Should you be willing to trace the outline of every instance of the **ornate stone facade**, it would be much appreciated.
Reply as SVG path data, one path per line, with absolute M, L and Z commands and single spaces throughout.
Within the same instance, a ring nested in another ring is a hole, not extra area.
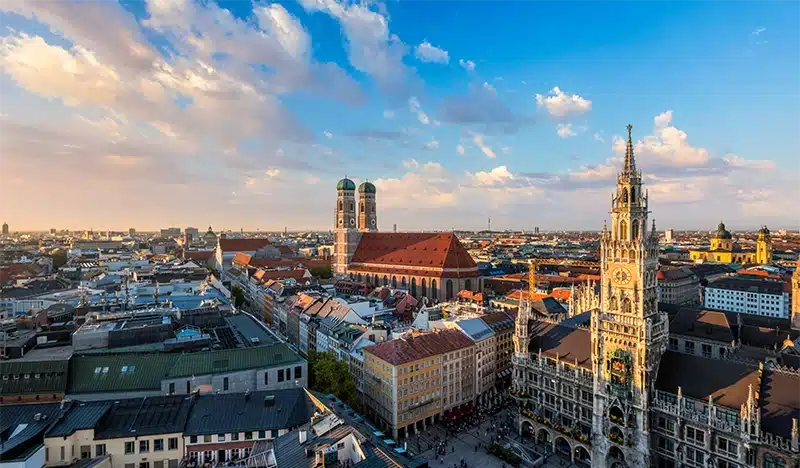
M 588 289 L 575 303 L 576 311 L 589 310 L 590 328 L 532 319 L 529 304 L 521 301 L 515 325 L 512 394 L 520 404 L 519 432 L 576 462 L 595 467 L 645 467 L 786 468 L 800 466 L 800 451 L 798 435 L 800 372 L 795 368 L 782 367 L 769 360 L 743 362 L 729 352 L 712 353 L 713 349 L 728 346 L 731 329 L 719 335 L 708 323 L 697 321 L 687 327 L 692 332 L 680 341 L 670 337 L 670 323 L 666 313 L 659 312 L 657 297 L 658 244 L 654 226 L 648 231 L 648 194 L 642 190 L 642 177 L 635 164 L 630 125 L 624 166 L 618 177 L 617 190 L 612 200 L 611 229 L 604 228 L 601 237 L 601 272 L 599 308 Z

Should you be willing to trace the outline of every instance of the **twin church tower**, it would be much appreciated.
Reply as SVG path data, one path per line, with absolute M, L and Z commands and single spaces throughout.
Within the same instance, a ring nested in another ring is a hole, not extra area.
M 347 271 L 347 267 L 358 245 L 363 232 L 377 232 L 376 186 L 367 181 L 358 186 L 358 201 L 356 205 L 356 184 L 346 176 L 337 183 L 337 199 L 334 224 L 334 260 L 333 271 L 334 275 L 344 275 Z

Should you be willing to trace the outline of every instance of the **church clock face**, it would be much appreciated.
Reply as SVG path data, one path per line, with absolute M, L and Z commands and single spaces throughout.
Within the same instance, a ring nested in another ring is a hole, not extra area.
M 350 219 L 350 225 L 355 225 L 355 221 L 354 219 Z
M 627 269 L 622 267 L 617 267 L 612 273 L 612 277 L 614 281 L 617 285 L 625 285 L 629 283 L 631 279 L 631 274 Z

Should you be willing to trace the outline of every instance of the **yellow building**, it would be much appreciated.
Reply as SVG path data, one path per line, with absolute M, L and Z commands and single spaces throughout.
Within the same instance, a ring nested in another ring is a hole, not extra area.
M 732 235 L 726 228 L 723 222 L 720 222 L 716 231 L 710 241 L 710 248 L 690 249 L 690 260 L 697 261 L 724 263 L 737 263 L 742 265 L 751 264 L 768 264 L 772 262 L 772 247 L 770 231 L 764 225 L 759 231 L 755 250 L 743 249 L 733 241 Z
M 791 328 L 800 330 L 800 260 L 798 260 L 791 282 L 792 301 L 791 304 Z
M 475 368 L 474 363 L 474 343 L 459 330 L 438 330 L 426 333 L 412 333 L 394 340 L 364 348 L 364 401 L 367 411 L 383 430 L 391 431 L 393 438 L 404 438 L 417 433 L 436 423 L 447 410 L 468 405 L 474 397 Z

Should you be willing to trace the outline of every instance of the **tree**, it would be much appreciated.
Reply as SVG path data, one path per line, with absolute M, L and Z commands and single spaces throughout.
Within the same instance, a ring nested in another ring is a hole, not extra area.
M 328 266 L 315 267 L 310 269 L 311 274 L 318 279 L 329 279 L 333 276 L 331 266 L 327 265 Z
M 245 296 L 243 290 L 238 286 L 233 286 L 231 292 L 232 297 L 234 301 L 234 304 L 237 308 L 242 306 L 245 301 Z
M 356 410 L 360 410 L 360 402 L 358 398 L 355 382 L 350 372 L 346 363 L 337 359 L 336 354 L 330 351 L 322 353 L 310 351 L 308 359 L 309 377 L 309 386 L 312 390 L 328 394 L 333 394 Z
M 56 270 L 65 264 L 66 264 L 67 260 L 66 251 L 64 250 L 55 250 L 50 255 L 52 259 L 53 263 L 53 269 Z

